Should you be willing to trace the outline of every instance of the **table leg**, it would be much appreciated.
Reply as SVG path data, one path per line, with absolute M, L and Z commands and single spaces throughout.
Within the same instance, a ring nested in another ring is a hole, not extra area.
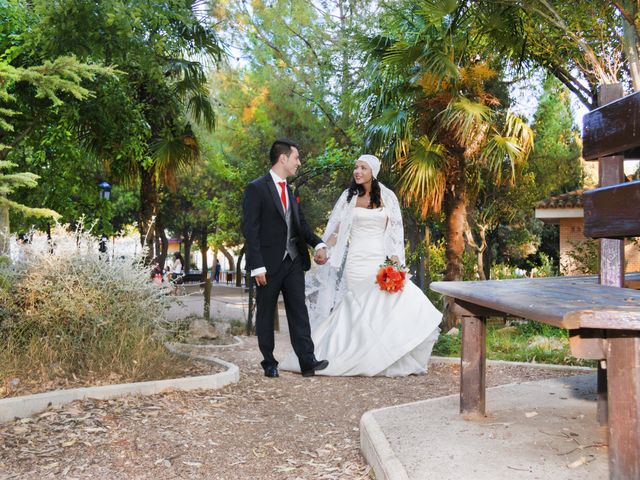
M 608 335 L 607 364 L 609 435 L 609 456 L 610 476 L 611 480 L 627 480 L 640 478 L 640 332 L 610 331 Z
M 474 414 L 485 415 L 486 342 L 486 321 L 485 317 L 469 316 L 462 316 L 462 323 L 461 381 L 460 410 L 462 414 Z

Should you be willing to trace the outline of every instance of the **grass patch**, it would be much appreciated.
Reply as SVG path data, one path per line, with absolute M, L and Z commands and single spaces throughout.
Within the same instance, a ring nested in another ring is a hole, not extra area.
M 505 327 L 488 325 L 487 330 L 487 359 L 580 366 L 596 366 L 594 361 L 578 359 L 570 355 L 567 330 L 558 328 L 537 322 L 521 321 Z M 456 357 L 461 355 L 461 332 L 456 335 L 442 334 L 434 346 L 433 355 Z

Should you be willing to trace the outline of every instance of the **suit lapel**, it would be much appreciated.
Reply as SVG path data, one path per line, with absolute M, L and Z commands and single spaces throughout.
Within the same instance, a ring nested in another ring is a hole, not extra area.
M 288 195 L 290 203 L 289 207 L 291 210 L 295 225 L 299 225 L 299 214 L 297 201 L 292 191 L 289 187 L 289 186 L 288 182 L 287 185 Z
M 268 174 L 264 177 L 268 189 L 275 204 L 276 208 L 284 220 L 286 221 L 285 213 L 279 193 L 275 185 L 270 173 L 266 173 Z

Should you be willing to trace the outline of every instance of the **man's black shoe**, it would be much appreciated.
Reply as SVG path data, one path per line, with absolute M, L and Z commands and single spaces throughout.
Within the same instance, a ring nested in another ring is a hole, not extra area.
M 277 367 L 273 366 L 275 367 L 266 367 L 264 370 L 264 374 L 267 378 L 268 377 L 274 378 L 279 377 L 279 373 Z
M 302 376 L 305 377 L 315 376 L 315 371 L 326 369 L 329 364 L 330 363 L 326 360 L 316 360 L 310 369 L 302 371 Z

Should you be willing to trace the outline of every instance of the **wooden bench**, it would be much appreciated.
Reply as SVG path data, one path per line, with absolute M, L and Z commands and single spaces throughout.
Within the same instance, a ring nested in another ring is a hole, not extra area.
M 616 480 L 640 479 L 640 291 L 622 286 L 638 286 L 640 277 L 636 274 L 624 276 L 624 250 L 622 238 L 629 236 L 640 236 L 640 215 L 637 211 L 640 200 L 640 184 L 622 184 L 624 153 L 640 147 L 640 92 L 609 104 L 621 95 L 621 85 L 603 86 L 600 108 L 584 116 L 583 155 L 586 160 L 599 159 L 601 187 L 585 195 L 585 235 L 601 239 L 600 276 L 568 277 L 468 282 L 433 282 L 430 288 L 453 299 L 453 312 L 461 317 L 462 335 L 460 412 L 473 415 L 485 415 L 486 318 L 490 316 L 512 315 L 569 329 L 571 353 L 579 358 L 601 359 L 598 370 L 599 420 L 608 421 L 610 478 Z

